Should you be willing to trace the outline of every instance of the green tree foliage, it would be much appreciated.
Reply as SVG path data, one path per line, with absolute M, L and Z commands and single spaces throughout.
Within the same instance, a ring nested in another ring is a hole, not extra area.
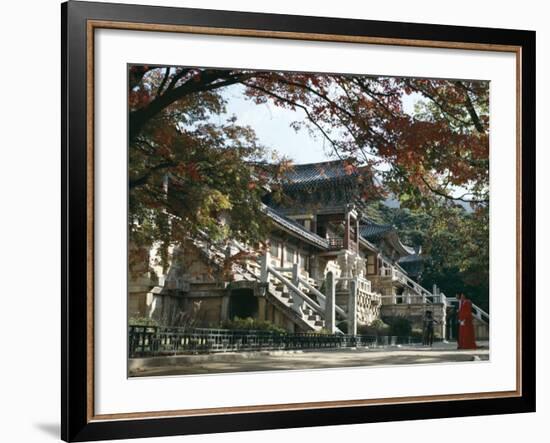
M 426 268 L 421 278 L 424 283 L 434 282 L 448 295 L 464 294 L 485 310 L 489 310 L 489 213 L 488 208 L 480 208 L 469 214 L 461 207 L 444 208 L 435 213 L 425 237 L 425 253 L 427 257 Z
M 390 208 L 379 202 L 371 204 L 370 212 L 382 223 L 392 224 L 398 229 L 400 238 L 404 243 L 421 246 L 424 259 L 424 268 L 420 283 L 430 289 L 433 283 L 437 284 L 446 295 L 453 296 L 460 293 L 464 293 L 483 309 L 488 310 L 489 278 L 489 211 L 487 206 L 479 206 L 474 210 L 467 210 L 462 206 L 439 200 L 439 204 L 431 203 L 429 210 L 422 207 L 413 210 L 406 208 Z

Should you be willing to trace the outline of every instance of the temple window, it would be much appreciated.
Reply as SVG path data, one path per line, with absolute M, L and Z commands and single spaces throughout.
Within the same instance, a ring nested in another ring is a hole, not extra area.
M 288 263 L 297 263 L 297 250 L 291 247 L 287 247 L 286 250 L 286 254 L 285 261 Z
M 270 252 L 271 256 L 279 258 L 279 246 L 278 242 L 272 241 L 270 247 Z

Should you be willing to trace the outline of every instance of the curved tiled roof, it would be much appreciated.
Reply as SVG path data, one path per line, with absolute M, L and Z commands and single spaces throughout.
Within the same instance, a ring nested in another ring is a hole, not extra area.
M 293 165 L 285 175 L 285 179 L 290 183 L 295 185 L 299 184 L 303 185 L 307 185 L 319 182 L 325 182 L 328 180 L 340 179 L 350 177 L 355 177 L 359 175 L 357 168 L 353 166 L 351 162 L 347 162 L 343 160 L 337 160 L 335 161 L 331 161 L 315 163 Z
M 314 244 L 322 249 L 328 249 L 328 242 L 327 240 L 312 232 L 293 220 L 279 213 L 272 208 L 264 204 L 264 209 L 269 218 L 277 224 L 285 229 L 294 233 Z
M 296 206 L 305 205 L 309 207 L 323 207 L 329 209 L 338 209 L 345 205 L 360 203 L 362 192 L 360 188 L 370 183 L 364 168 L 354 166 L 351 160 L 338 160 L 325 162 L 291 165 L 281 178 L 283 192 L 290 198 L 295 200 L 295 203 L 282 202 L 278 203 L 270 200 L 269 195 L 265 200 L 270 206 L 275 207 L 283 213 L 292 212 Z
M 366 224 L 362 224 L 359 229 L 360 235 L 367 240 L 374 242 L 382 238 L 386 238 L 402 255 L 407 256 L 415 253 L 414 248 L 404 245 L 399 238 L 396 228 L 392 225 L 388 224 L 382 225 L 373 222 L 369 220 L 363 219 Z
M 368 240 L 376 240 L 380 238 L 390 231 L 394 229 L 392 225 L 380 225 L 372 223 L 367 225 L 362 225 L 359 229 L 361 236 Z
M 399 264 L 406 263 L 413 263 L 420 262 L 424 260 L 424 257 L 416 253 L 400 258 L 398 261 Z
M 352 161 L 338 160 L 325 162 L 293 165 L 283 176 L 283 189 L 287 192 L 295 194 L 300 193 L 305 191 L 310 193 L 329 188 L 333 188 L 339 191 L 337 199 L 342 203 L 352 203 L 357 197 L 357 187 L 360 183 L 358 179 L 360 176 L 364 176 L 363 168 L 354 166 Z
M 407 273 L 410 277 L 416 277 L 420 276 L 424 268 L 424 257 L 416 253 L 400 258 L 396 263 L 401 266 Z

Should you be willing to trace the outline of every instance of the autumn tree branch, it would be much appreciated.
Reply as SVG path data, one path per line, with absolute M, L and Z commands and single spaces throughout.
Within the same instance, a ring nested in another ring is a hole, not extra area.
M 152 175 L 154 173 L 160 170 L 165 169 L 176 166 L 176 163 L 172 161 L 167 161 L 158 164 L 154 166 L 150 167 L 148 171 L 139 177 L 134 179 L 129 179 L 129 189 L 131 190 L 142 185 L 146 184 Z
M 430 185 L 428 181 L 422 175 L 421 179 L 426 186 L 431 192 L 444 198 L 450 200 L 457 201 L 461 201 L 467 203 L 488 203 L 490 199 L 468 199 L 463 198 L 471 193 L 466 193 L 458 197 L 451 196 L 443 191 Z
M 477 131 L 481 133 L 485 133 L 485 129 L 474 107 L 469 94 L 469 89 L 460 81 L 456 81 L 455 84 L 464 91 L 464 93 L 466 100 L 466 108 L 475 127 Z
M 233 74 L 229 71 L 209 70 L 211 71 L 202 71 L 199 81 L 191 79 L 179 86 L 174 88 L 172 85 L 173 80 L 163 94 L 157 97 L 146 106 L 129 113 L 129 138 L 131 142 L 135 139 L 147 122 L 168 106 L 188 95 L 203 92 L 214 90 L 238 83 L 253 75 L 251 74 Z

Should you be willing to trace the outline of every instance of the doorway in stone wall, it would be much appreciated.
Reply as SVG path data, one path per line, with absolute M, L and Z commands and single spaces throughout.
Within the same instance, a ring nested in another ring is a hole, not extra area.
M 235 317 L 244 318 L 257 318 L 258 312 L 258 300 L 252 289 L 236 289 L 231 291 L 229 305 L 229 318 L 234 319 Z

